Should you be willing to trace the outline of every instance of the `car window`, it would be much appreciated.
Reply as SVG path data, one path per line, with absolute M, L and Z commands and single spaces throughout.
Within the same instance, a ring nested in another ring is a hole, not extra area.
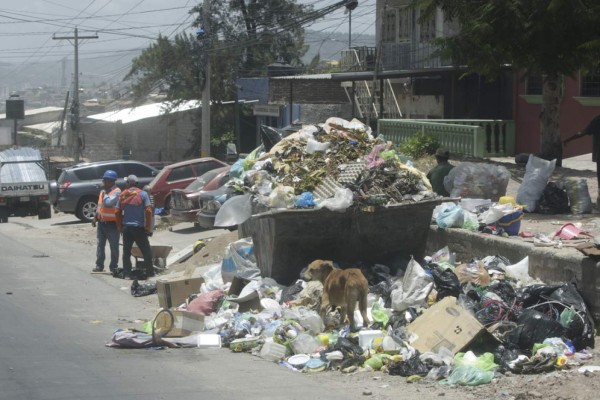
M 88 167 L 87 167 L 75 170 L 74 171 L 75 176 L 80 180 L 84 181 L 87 180 L 94 180 L 101 179 L 101 177 L 104 172 L 105 171 L 99 172 L 100 169 L 96 166 L 90 166 Z
M 210 160 L 212 161 L 207 161 L 199 163 L 194 164 L 194 167 L 196 172 L 196 176 L 200 176 L 208 171 L 218 168 L 222 166 L 224 166 L 220 163 L 215 161 Z
M 186 189 L 192 191 L 198 191 L 200 190 L 210 181 L 218 174 L 218 170 L 214 169 L 205 173 L 201 176 L 194 180 Z
M 170 182 L 185 179 L 195 177 L 194 172 L 190 164 L 185 166 L 178 167 L 172 169 L 171 172 L 168 177 L 167 182 Z
M 152 177 L 154 170 L 145 165 L 141 164 L 133 163 L 123 163 L 124 171 L 124 176 L 128 176 L 132 174 L 136 175 L 138 177 Z

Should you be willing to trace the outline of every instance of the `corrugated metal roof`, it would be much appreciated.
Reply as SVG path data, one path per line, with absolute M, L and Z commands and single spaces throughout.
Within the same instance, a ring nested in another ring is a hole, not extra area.
M 0 164 L 2 164 L 0 171 L 0 182 L 5 183 L 28 182 L 43 181 L 47 180 L 44 169 L 36 161 L 42 161 L 41 153 L 36 149 L 24 147 L 23 148 L 3 150 L 0 154 Z M 16 161 L 32 161 L 34 162 L 13 163 L 3 164 L 6 162 L 13 162 Z
M 30 115 L 34 115 L 49 112 L 54 112 L 61 111 L 64 109 L 60 107 L 42 107 L 44 108 L 39 108 L 35 109 L 25 110 L 25 114 L 26 116 Z M 0 119 L 6 119 L 6 114 L 0 114 Z
M 295 75 L 276 77 L 271 78 L 271 79 L 278 80 L 329 80 L 332 78 L 332 74 L 307 74 L 305 75 Z
M 131 108 L 126 108 L 121 110 L 102 113 L 88 116 L 87 118 L 109 122 L 113 122 L 120 121 L 125 124 L 126 123 L 132 122 L 143 119 L 162 115 L 165 111 L 172 103 L 168 102 L 162 102 L 138 106 Z M 182 103 L 169 111 L 172 113 L 190 110 L 201 107 L 201 102 L 197 100 L 190 100 Z

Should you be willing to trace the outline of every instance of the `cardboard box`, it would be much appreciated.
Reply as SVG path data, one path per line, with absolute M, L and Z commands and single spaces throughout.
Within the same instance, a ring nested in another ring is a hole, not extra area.
M 203 278 L 198 278 L 183 277 L 179 278 L 167 280 L 163 279 L 157 279 L 157 293 L 160 307 L 165 308 L 170 308 L 177 307 L 186 301 L 189 295 L 197 293 L 200 291 L 200 287 L 204 280 Z
M 172 328 L 167 335 L 167 337 L 182 337 L 191 335 L 194 332 L 200 332 L 204 330 L 204 316 L 190 312 L 184 311 L 171 310 L 174 318 L 173 324 Z
M 455 354 L 463 349 L 477 337 L 481 333 L 487 333 L 487 331 L 471 313 L 459 305 L 455 297 L 446 297 L 433 305 L 411 323 L 407 327 L 407 331 L 413 336 L 410 341 L 411 346 L 423 353 L 424 352 L 432 352 L 437 353 L 440 347 L 445 347 Z

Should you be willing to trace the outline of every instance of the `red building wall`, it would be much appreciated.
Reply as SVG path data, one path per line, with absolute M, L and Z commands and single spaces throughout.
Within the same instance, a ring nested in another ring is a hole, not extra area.
M 515 75 L 514 89 L 515 97 L 515 107 L 514 114 L 516 138 L 516 153 L 539 153 L 541 137 L 539 116 L 541 111 L 541 104 L 531 104 L 526 101 L 523 96 L 526 92 L 525 81 Z M 583 129 L 595 115 L 600 114 L 600 106 L 585 106 L 575 99 L 580 93 L 579 79 L 565 78 L 564 95 L 560 107 L 560 127 L 561 137 L 564 139 Z M 585 137 L 569 143 L 563 150 L 563 157 L 567 158 L 579 155 L 591 153 L 592 142 L 591 137 Z

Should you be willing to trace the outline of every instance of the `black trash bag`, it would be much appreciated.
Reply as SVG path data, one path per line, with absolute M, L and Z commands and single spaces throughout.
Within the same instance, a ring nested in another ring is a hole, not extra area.
M 450 296 L 458 298 L 461 290 L 460 282 L 456 274 L 452 270 L 448 269 L 442 272 L 438 268 L 434 266 L 431 270 L 432 275 L 434 279 L 434 284 L 437 291 L 437 302 L 444 298 Z
M 513 265 L 511 261 L 505 257 L 498 255 L 494 255 L 496 256 L 491 256 L 485 257 L 481 260 L 484 262 L 485 269 L 489 272 L 495 270 L 504 273 L 506 266 Z
M 418 351 L 417 351 L 414 356 L 407 360 L 394 363 L 390 364 L 388 368 L 389 375 L 393 375 L 405 377 L 413 376 L 414 375 L 425 376 L 428 374 L 430 369 L 420 360 L 420 355 Z
M 296 283 L 288 287 L 283 288 L 280 300 L 280 304 L 285 304 L 296 299 L 299 293 L 303 290 L 303 286 L 301 281 L 297 281 Z
M 578 313 L 567 328 L 565 333 L 565 337 L 570 340 L 577 351 L 590 347 L 594 348 L 594 337 L 595 325 L 593 317 L 578 289 L 574 281 L 556 285 L 533 285 L 525 287 L 519 291 L 517 301 L 522 302 L 523 308 L 528 308 L 534 306 L 537 311 L 548 312 L 548 315 L 559 315 L 567 308 L 572 308 Z
M 329 351 L 341 351 L 344 357 L 340 367 L 343 369 L 353 365 L 362 365 L 365 360 L 362 347 L 357 343 L 348 338 L 338 338 L 338 339 L 334 346 Z
M 536 213 L 545 214 L 564 214 L 570 212 L 569 199 L 566 191 L 558 187 L 555 182 L 548 182 L 544 190 L 535 210 Z
M 157 289 L 156 282 L 150 282 L 142 284 L 139 283 L 138 280 L 133 280 L 130 290 L 133 297 L 139 297 L 151 295 L 157 293 Z
M 275 144 L 277 144 L 282 138 L 282 134 L 276 129 L 265 125 L 261 125 L 261 140 L 264 147 L 265 152 L 269 152 Z
M 487 292 L 492 292 L 499 296 L 508 306 L 511 306 L 516 298 L 516 293 L 513 287 L 509 281 L 505 280 L 501 281 L 495 281 L 487 287 Z
M 555 337 L 564 338 L 567 330 L 557 321 L 551 319 L 540 312 L 532 309 L 529 309 L 522 312 L 517 319 L 517 327 L 510 331 L 508 335 L 507 340 L 510 345 L 518 347 L 525 355 L 530 355 L 534 344 L 541 343 L 546 339 Z
M 499 345 L 494 352 L 494 362 L 499 365 L 498 372 L 505 373 L 506 371 L 510 371 L 509 363 L 517 359 L 521 354 L 520 350 L 516 347 Z

